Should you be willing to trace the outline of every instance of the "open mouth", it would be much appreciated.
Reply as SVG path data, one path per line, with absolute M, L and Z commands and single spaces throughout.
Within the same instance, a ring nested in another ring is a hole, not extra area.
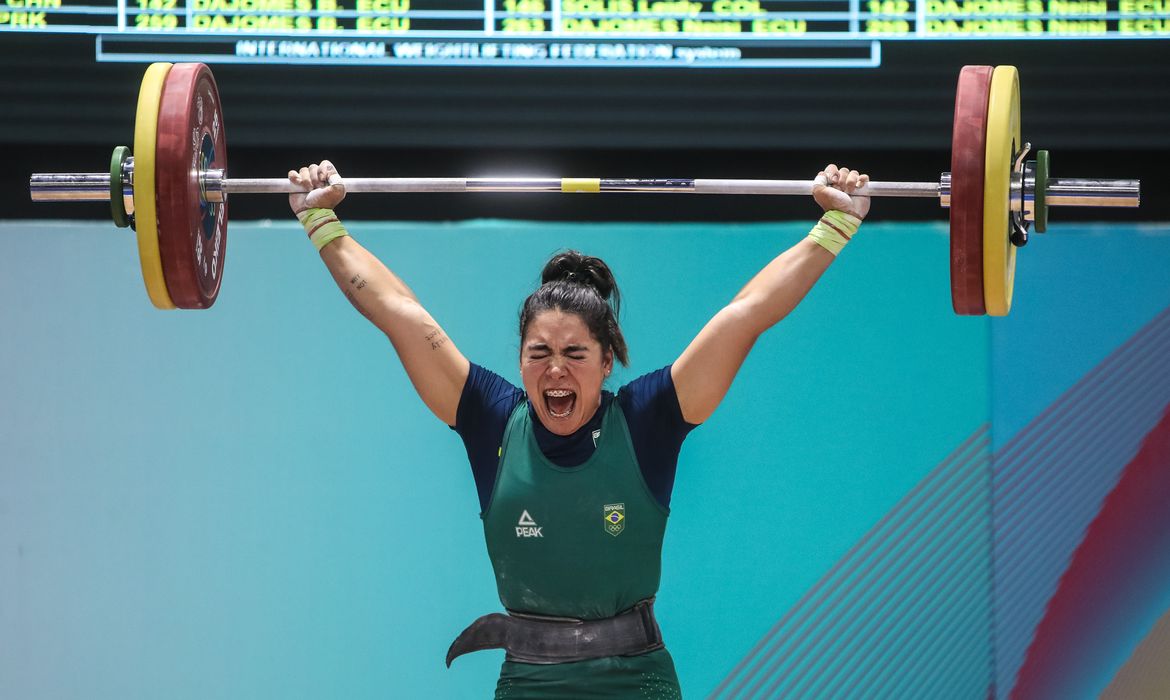
M 575 392 L 565 389 L 549 389 L 544 392 L 545 405 L 548 412 L 553 418 L 561 419 L 566 418 L 573 413 L 575 406 L 576 396 Z

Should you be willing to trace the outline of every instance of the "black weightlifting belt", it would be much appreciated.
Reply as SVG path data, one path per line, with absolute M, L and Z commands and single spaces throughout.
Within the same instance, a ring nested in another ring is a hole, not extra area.
M 660 630 L 653 614 L 653 598 L 638 603 L 632 608 L 613 617 L 588 621 L 571 618 L 549 617 L 511 612 L 507 614 L 493 613 L 478 618 L 456 638 L 445 657 L 448 668 L 454 659 L 464 654 L 487 649 L 506 649 L 506 660 L 534 664 L 556 664 L 612 656 L 629 656 L 647 653 L 664 647 Z

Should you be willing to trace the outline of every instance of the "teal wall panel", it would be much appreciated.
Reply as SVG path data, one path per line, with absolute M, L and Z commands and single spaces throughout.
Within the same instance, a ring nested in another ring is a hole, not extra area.
M 131 236 L 106 224 L 2 223 L 0 372 L 0 697 L 463 697 L 487 695 L 502 653 L 464 656 L 448 671 L 441 660 L 452 637 L 475 617 L 499 607 L 482 541 L 474 489 L 459 439 L 425 411 L 383 337 L 347 306 L 294 223 L 233 223 L 223 295 L 209 312 L 157 312 L 145 300 Z M 956 317 L 949 310 L 946 225 L 869 224 L 799 309 L 760 340 L 719 412 L 684 445 L 666 543 L 659 616 L 688 696 L 709 693 L 796 602 L 949 454 L 990 420 L 989 351 L 998 321 Z M 624 322 L 634 364 L 613 385 L 671 362 L 709 317 L 770 258 L 804 236 L 808 223 L 733 225 L 592 225 L 485 221 L 454 224 L 357 223 L 352 232 L 407 280 L 467 357 L 516 380 L 516 310 L 550 252 L 578 247 L 609 260 L 625 293 Z M 1027 313 L 1031 299 L 1021 290 L 1015 313 Z

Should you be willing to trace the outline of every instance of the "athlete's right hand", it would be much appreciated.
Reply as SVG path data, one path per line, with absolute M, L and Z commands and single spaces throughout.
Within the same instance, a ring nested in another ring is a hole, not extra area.
M 864 219 L 870 209 L 870 197 L 853 194 L 856 189 L 869 183 L 869 175 L 843 167 L 839 168 L 834 164 L 830 164 L 817 174 L 813 191 L 814 200 L 826 211 L 837 210 L 853 215 L 859 219 Z

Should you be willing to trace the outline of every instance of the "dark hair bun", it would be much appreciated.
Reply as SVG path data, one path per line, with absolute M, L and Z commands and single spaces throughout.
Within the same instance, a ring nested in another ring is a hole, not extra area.
M 616 287 L 616 283 L 609 267 L 600 258 L 584 255 L 574 249 L 554 255 L 545 266 L 541 275 L 542 284 L 559 281 L 579 284 L 594 288 L 603 299 L 609 300 Z

